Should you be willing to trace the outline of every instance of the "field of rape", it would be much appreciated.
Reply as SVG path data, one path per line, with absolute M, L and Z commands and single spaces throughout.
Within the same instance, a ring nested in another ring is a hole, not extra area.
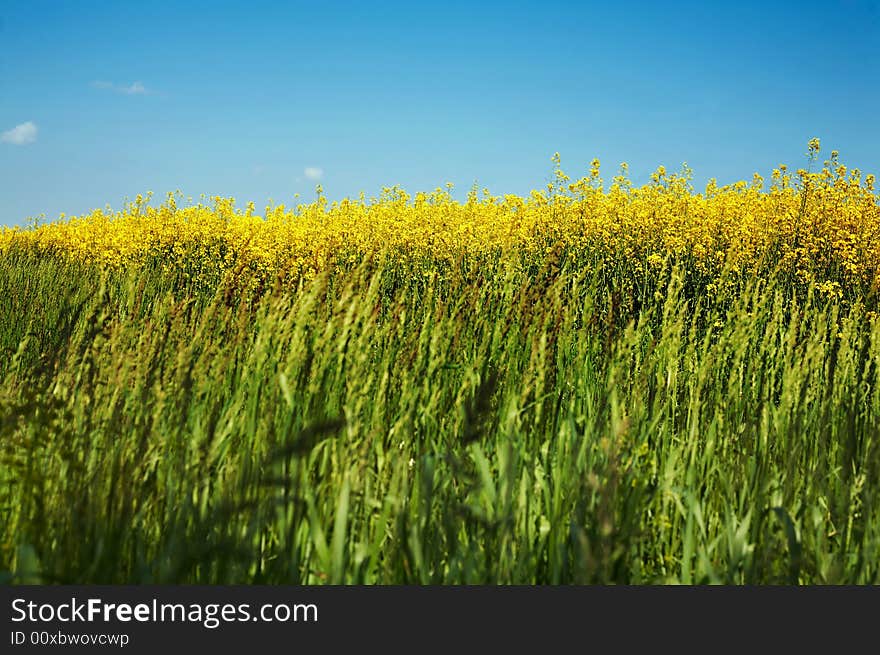
M 0 234 L 0 581 L 85 583 L 522 584 L 606 583 L 877 584 L 880 580 L 880 209 L 874 176 L 843 166 L 836 151 L 823 163 L 815 138 L 803 169 L 778 168 L 765 179 L 695 190 L 687 167 L 673 174 L 660 167 L 644 187 L 630 182 L 625 164 L 608 180 L 595 160 L 582 178 L 568 177 L 556 155 L 552 181 L 527 197 L 494 195 L 476 188 L 461 202 L 446 187 L 412 196 L 394 186 L 377 197 L 328 202 L 321 191 L 310 205 L 238 208 L 231 198 L 193 202 L 174 192 L 158 207 L 143 196 L 125 206 Z

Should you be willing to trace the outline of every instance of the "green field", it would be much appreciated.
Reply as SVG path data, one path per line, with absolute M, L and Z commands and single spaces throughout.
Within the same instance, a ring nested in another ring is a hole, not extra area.
M 706 302 L 687 276 L 671 267 L 625 290 L 618 279 L 557 251 L 530 268 L 507 266 L 503 260 L 463 261 L 416 276 L 380 257 L 340 272 L 254 292 L 242 270 L 197 287 L 179 275 L 148 263 L 113 272 L 30 247 L 7 249 L 0 260 L 0 574 L 6 582 L 81 583 L 523 583 L 730 583 L 876 584 L 880 575 L 879 329 L 869 299 L 837 300 L 772 275 L 743 281 L 738 292 Z

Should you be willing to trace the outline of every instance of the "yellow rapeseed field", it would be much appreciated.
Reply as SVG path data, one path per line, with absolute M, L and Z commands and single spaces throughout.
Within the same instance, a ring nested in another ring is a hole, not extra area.
M 329 202 L 319 188 L 317 201 L 292 207 L 238 208 L 230 197 L 194 204 L 173 192 L 158 208 L 141 196 L 125 207 L 0 233 L 0 524 L 0 579 L 77 583 L 312 584 L 877 584 L 880 579 L 880 298 L 880 207 L 873 177 L 843 166 L 834 152 L 822 166 L 814 139 L 803 171 L 781 167 L 765 180 L 693 189 L 691 170 L 657 170 L 647 185 L 632 185 L 625 166 L 607 182 L 595 160 L 579 180 L 566 176 L 556 155 L 553 181 L 526 197 L 496 197 L 476 189 L 462 202 L 447 188 L 412 196 L 393 186 L 375 198 Z
M 745 272 L 777 266 L 833 296 L 852 285 L 873 287 L 880 265 L 880 210 L 874 177 L 842 165 L 835 151 L 819 171 L 774 169 L 769 185 L 756 173 L 752 181 L 720 186 L 712 179 L 702 193 L 694 191 L 688 166 L 675 174 L 658 167 L 649 184 L 636 188 L 627 177 L 626 163 L 609 183 L 601 178 L 599 160 L 592 161 L 589 174 L 575 181 L 562 171 L 557 153 L 554 182 L 526 197 L 511 195 L 499 197 L 473 189 L 464 203 L 454 200 L 450 186 L 412 196 L 397 186 L 385 188 L 380 197 L 328 202 L 319 186 L 317 200 L 307 205 L 266 207 L 263 216 L 256 215 L 253 203 L 241 210 L 232 198 L 214 197 L 210 203 L 179 205 L 184 195 L 170 192 L 161 207 L 149 206 L 150 195 L 139 197 L 119 211 L 102 210 L 29 229 L 5 228 L 0 233 L 0 249 L 24 242 L 61 250 L 72 256 L 118 268 L 151 257 L 166 267 L 184 268 L 194 277 L 243 266 L 269 275 L 279 271 L 308 278 L 329 267 L 344 267 L 378 250 L 408 260 L 423 258 L 432 264 L 468 257 L 516 255 L 520 261 L 534 261 L 551 249 L 562 247 L 574 253 L 590 252 L 597 265 L 655 268 L 674 260 L 708 281 L 708 289 L 725 283 L 724 271 Z M 818 159 L 819 141 L 813 138 L 808 146 L 809 169 Z

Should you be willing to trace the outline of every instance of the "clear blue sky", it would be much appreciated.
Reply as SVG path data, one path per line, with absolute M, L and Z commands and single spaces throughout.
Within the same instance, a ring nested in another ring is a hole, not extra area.
M 847 164 L 880 174 L 880 2 L 874 0 L 766 3 L 760 2 L 382 2 L 197 2 L 76 2 L 0 0 L 0 224 L 22 224 L 27 216 L 81 213 L 152 189 L 158 197 L 178 188 L 197 199 L 200 194 L 234 196 L 241 203 L 292 202 L 294 192 L 312 200 L 318 176 L 330 198 L 378 193 L 383 185 L 400 184 L 409 191 L 428 190 L 452 181 L 461 195 L 476 181 L 496 193 L 525 193 L 547 182 L 556 150 L 571 177 L 586 173 L 593 156 L 602 159 L 606 179 L 626 160 L 636 183 L 645 181 L 658 164 L 676 170 L 686 160 L 700 185 L 712 176 L 724 183 L 768 173 L 780 162 L 801 166 L 808 138 L 821 137 L 824 155 L 836 147 Z

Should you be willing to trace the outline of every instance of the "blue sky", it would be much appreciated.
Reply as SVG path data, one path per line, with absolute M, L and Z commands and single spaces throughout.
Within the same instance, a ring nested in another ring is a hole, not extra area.
M 22 224 L 28 216 L 82 213 L 151 190 L 159 197 L 176 188 L 197 199 L 200 194 L 234 196 L 240 204 L 312 200 L 318 178 L 330 199 L 379 193 L 383 185 L 400 184 L 409 191 L 430 190 L 451 181 L 463 196 L 475 181 L 495 193 L 525 193 L 547 182 L 556 150 L 571 177 L 587 173 L 592 157 L 601 158 L 606 179 L 626 160 L 635 182 L 645 182 L 658 164 L 674 170 L 687 161 L 700 185 L 712 176 L 725 183 L 769 173 L 780 162 L 800 167 L 809 137 L 821 137 L 824 155 L 837 148 L 846 164 L 880 174 L 880 0 L 761 2 L 592 3 L 588 2 L 213 2 L 75 2 L 0 0 L 0 224 Z

